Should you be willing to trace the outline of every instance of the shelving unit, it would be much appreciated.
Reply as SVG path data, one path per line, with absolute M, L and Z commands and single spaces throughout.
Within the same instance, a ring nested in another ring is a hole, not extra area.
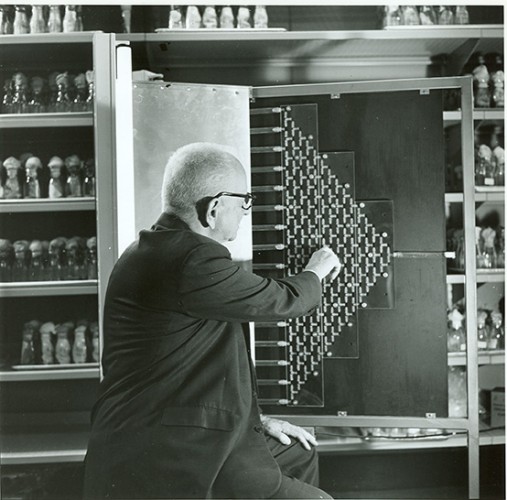
M 37 139 L 29 149 L 35 155 L 40 147 L 48 157 L 62 150 L 72 154 L 73 146 L 84 144 L 81 149 L 95 159 L 98 196 L 77 198 L 0 200 L 0 217 L 9 224 L 3 225 L 3 237 L 9 239 L 26 237 L 23 233 L 23 221 L 30 221 L 29 228 L 31 239 L 63 235 L 71 236 L 95 224 L 93 232 L 98 241 L 99 279 L 0 283 L 0 300 L 3 308 L 2 345 L 5 349 L 0 370 L 0 393 L 2 412 L 2 448 L 0 458 L 2 465 L 83 462 L 89 433 L 89 415 L 100 378 L 99 364 L 95 362 L 66 365 L 16 365 L 15 356 L 21 348 L 21 323 L 36 318 L 45 318 L 55 322 L 81 319 L 96 320 L 100 318 L 100 302 L 113 262 L 111 255 L 114 250 L 112 185 L 114 152 L 111 146 L 111 70 L 109 61 L 103 57 L 111 48 L 110 35 L 88 33 L 56 34 L 0 36 L 3 72 L 19 70 L 48 73 L 53 65 L 56 69 L 77 67 L 81 70 L 93 68 L 95 73 L 95 110 L 90 112 L 82 112 L 0 115 L 0 127 L 5 141 L 15 141 L 18 154 L 31 131 Z M 3 142 L 2 147 L 5 157 L 10 156 L 9 144 Z M 15 329 L 5 327 L 6 320 L 17 324 Z M 48 62 L 42 63 L 47 52 L 52 52 Z M 43 143 L 48 140 L 52 141 L 49 147 Z
M 49 296 L 76 295 L 84 295 L 97 294 L 98 288 L 98 280 L 82 280 L 80 281 L 30 282 L 24 282 L 2 283 L 0 286 L 0 297 L 4 298 L 11 297 L 26 297 Z
M 99 294 L 99 304 L 103 297 L 108 275 L 117 256 L 114 228 L 116 223 L 112 194 L 116 182 L 114 164 L 116 144 L 112 129 L 113 113 L 114 50 L 116 42 L 129 42 L 141 62 L 150 69 L 168 75 L 167 80 L 259 85 L 311 83 L 344 79 L 352 81 L 392 78 L 394 73 L 399 78 L 426 77 L 434 58 L 443 53 L 450 55 L 451 62 L 442 69 L 446 74 L 458 74 L 471 53 L 475 51 L 503 51 L 503 26 L 471 26 L 457 29 L 435 29 L 413 28 L 377 31 L 261 32 L 250 31 L 229 33 L 214 31 L 105 35 L 95 36 L 91 33 L 48 35 L 27 35 L 0 37 L 0 45 L 6 48 L 12 45 L 22 46 L 26 50 L 37 44 L 64 44 L 70 52 L 73 44 L 94 44 L 97 78 L 97 102 L 100 106 L 92 113 L 58 116 L 58 125 L 64 127 L 86 126 L 95 128 L 97 164 L 102 171 L 97 173 L 99 194 L 97 202 L 89 199 L 53 201 L 0 202 L 0 214 L 97 210 L 99 244 L 102 251 L 98 282 L 9 284 L 0 286 L 0 297 L 5 298 L 42 296 Z M 27 464 L 83 461 L 89 432 L 84 428 L 78 431 L 60 431 L 12 433 L 2 437 L 1 464 Z M 320 452 L 395 450 L 469 446 L 466 435 L 456 435 L 447 439 L 406 442 L 369 442 L 357 437 L 322 439 Z M 36 373 L 0 372 L 0 382 L 17 382 L 68 379 L 98 379 L 99 368 L 87 368 Z M 46 116 L 22 115 L 0 115 L 0 128 L 53 127 L 56 115 Z M 504 281 L 499 273 L 480 273 L 477 279 L 460 274 L 447 274 L 446 283 L 462 285 Z M 503 431 L 493 430 L 479 433 L 480 445 L 505 444 Z M 491 191 L 474 191 L 474 202 L 503 201 L 505 192 Z M 503 110 L 473 110 L 473 120 L 503 120 Z M 504 353 L 478 353 L 479 364 L 504 364 Z M 444 200 L 449 203 L 470 203 L 470 193 L 447 193 Z M 462 121 L 462 111 L 446 111 L 443 118 L 446 126 Z M 465 366 L 465 355 L 449 355 L 449 366 Z
M 478 351 L 478 365 L 500 365 L 505 363 L 505 351 Z M 448 362 L 449 366 L 467 366 L 466 353 L 454 353 L 448 353 Z

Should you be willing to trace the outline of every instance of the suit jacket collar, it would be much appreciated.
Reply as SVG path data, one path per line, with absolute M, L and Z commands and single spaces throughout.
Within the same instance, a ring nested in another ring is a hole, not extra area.
M 155 231 L 162 230 L 175 229 L 190 230 L 189 226 L 181 219 L 177 215 L 169 213 L 163 212 L 160 216 L 155 224 L 150 228 Z

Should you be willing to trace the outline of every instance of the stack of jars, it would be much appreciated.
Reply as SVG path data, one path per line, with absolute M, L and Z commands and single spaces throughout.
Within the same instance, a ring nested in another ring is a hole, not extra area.
M 82 10 L 81 6 L 77 5 L 65 5 L 67 6 L 55 5 L 48 6 L 40 5 L 17 5 L 15 6 L 3 5 L 0 8 L 0 33 L 5 35 L 12 34 L 19 35 L 33 33 L 41 33 L 78 32 L 83 31 Z
M 50 241 L 38 240 L 29 241 L 25 240 L 19 240 L 12 242 L 7 239 L 0 239 L 0 282 L 52 281 L 97 279 L 97 241 L 95 236 L 87 238 L 75 236 L 71 238 L 57 237 Z
M 505 346 L 504 329 L 502 313 L 495 311 L 491 311 L 484 309 L 477 310 L 477 345 L 479 350 L 504 350 Z M 455 308 L 448 313 L 448 327 L 447 336 L 448 352 L 466 352 L 466 333 L 464 324 L 465 316 L 459 309 Z
M 0 166 L 0 199 L 43 198 L 49 198 L 54 199 L 66 197 L 94 197 L 96 193 L 95 163 L 93 158 L 83 161 L 75 154 L 68 156 L 64 160 L 58 156 L 51 157 L 46 167 L 42 165 L 40 158 L 29 153 L 25 153 L 18 159 L 12 156 L 4 160 Z
M 93 110 L 94 88 L 94 73 L 91 69 L 77 74 L 72 74 L 67 71 L 62 72 L 56 71 L 51 72 L 46 78 L 36 75 L 30 77 L 22 72 L 17 72 L 9 78 L 5 79 L 3 87 L 1 112 L 5 114 L 63 112 L 80 112 Z
M 495 228 L 478 226 L 475 231 L 476 265 L 477 269 L 505 269 L 505 230 L 503 226 L 499 226 Z M 456 270 L 464 271 L 465 267 L 465 258 L 464 233 L 463 229 L 449 229 L 447 235 L 447 250 L 455 252 L 453 267 Z
M 215 6 L 206 6 L 199 8 L 198 6 L 190 5 L 186 7 L 174 5 L 170 8 L 169 21 L 169 29 L 199 29 L 203 28 L 210 29 L 248 29 L 252 28 L 257 29 L 264 29 L 268 28 L 268 14 L 265 6 L 257 5 L 254 10 L 252 19 L 251 11 L 248 6 L 238 6 L 235 18 L 233 10 L 230 6 L 224 6 L 220 8 L 219 15 Z
M 407 6 L 389 5 L 382 8 L 382 23 L 384 28 L 392 26 L 443 25 L 450 25 L 454 24 L 463 25 L 469 24 L 469 14 L 466 6 L 464 5 L 453 7 L 447 5 L 438 7 L 429 5 L 425 6 L 405 5 Z
M 32 320 L 24 324 L 22 334 L 22 342 L 20 360 L 20 365 L 51 365 L 55 364 L 64 365 L 72 363 L 79 364 L 99 361 L 99 330 L 97 322 L 81 319 L 77 321 L 68 321 L 57 325 L 51 321 L 43 322 L 36 320 Z

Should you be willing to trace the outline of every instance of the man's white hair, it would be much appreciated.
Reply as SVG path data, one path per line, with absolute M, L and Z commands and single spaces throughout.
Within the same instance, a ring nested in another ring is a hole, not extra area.
M 231 152 L 229 148 L 218 144 L 201 142 L 189 144 L 179 148 L 170 157 L 165 168 L 162 190 L 162 207 L 164 212 L 174 213 L 184 219 L 195 216 L 196 212 L 196 203 L 201 199 L 207 196 L 213 196 L 222 191 L 226 191 L 231 178 L 238 173 L 238 167 L 242 169 L 240 162 Z

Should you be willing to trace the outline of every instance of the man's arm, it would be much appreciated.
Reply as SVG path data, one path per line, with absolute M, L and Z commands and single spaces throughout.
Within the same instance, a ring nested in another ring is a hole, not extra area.
M 180 301 L 183 311 L 193 316 L 224 321 L 272 321 L 300 316 L 308 313 L 319 304 L 321 295 L 321 284 L 318 274 L 309 270 L 288 278 L 277 280 L 264 278 L 244 270 L 231 261 L 229 252 L 225 247 L 211 243 L 203 243 L 191 251 L 184 262 L 179 288 Z

